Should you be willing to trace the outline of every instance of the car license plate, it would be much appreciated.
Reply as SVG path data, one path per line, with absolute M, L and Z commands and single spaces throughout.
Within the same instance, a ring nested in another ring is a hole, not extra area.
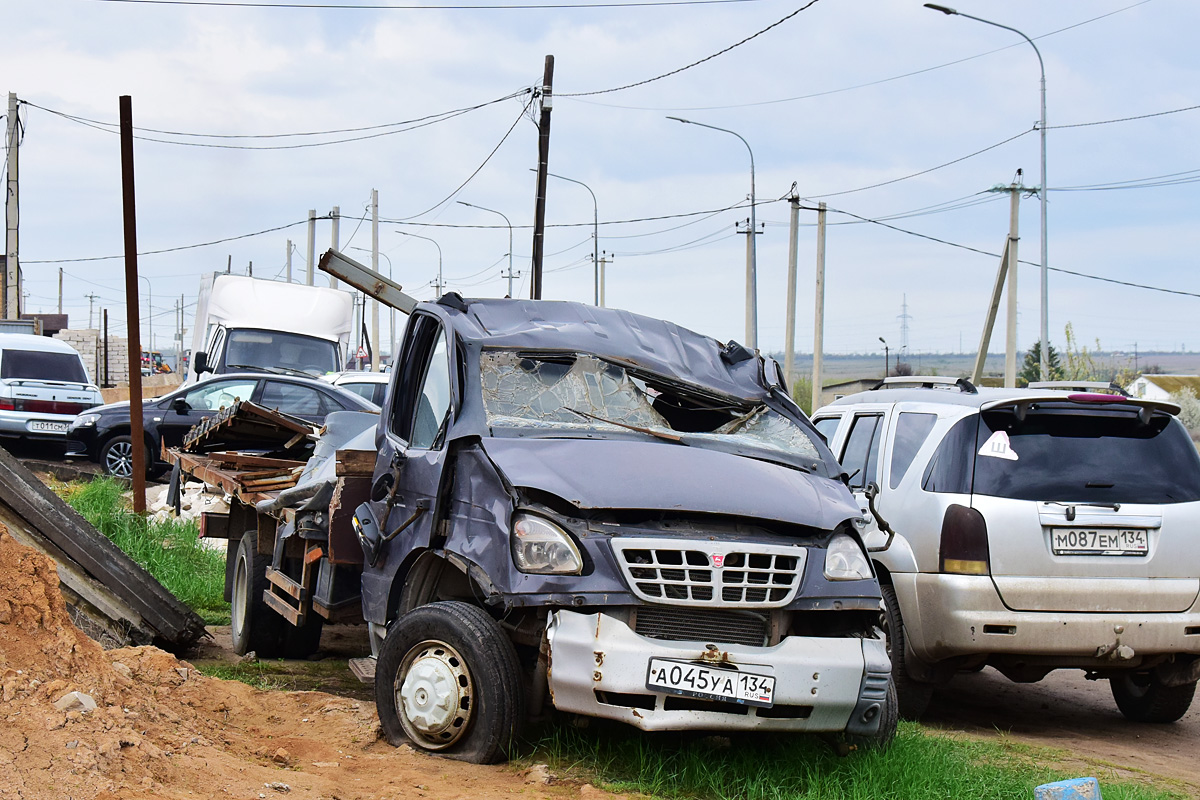
M 1051 528 L 1051 551 L 1056 555 L 1104 555 L 1145 556 L 1148 552 L 1148 536 L 1146 530 L 1101 528 L 1093 529 L 1069 528 Z
M 29 422 L 29 430 L 34 431 L 46 432 L 65 433 L 68 429 L 68 423 L 64 422 L 36 421 Z
M 728 669 L 716 669 L 686 661 L 658 658 L 652 658 L 649 663 L 646 685 L 647 689 L 698 698 L 725 701 L 769 708 L 772 704 L 776 679 L 772 676 Z

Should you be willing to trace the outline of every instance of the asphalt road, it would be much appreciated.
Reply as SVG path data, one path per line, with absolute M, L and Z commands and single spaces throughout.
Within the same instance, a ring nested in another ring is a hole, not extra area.
M 1015 684 L 989 667 L 981 672 L 959 675 L 936 693 L 923 722 L 932 727 L 988 735 L 1007 735 L 1012 739 L 1071 751 L 1080 759 L 1105 762 L 1109 765 L 1134 773 L 1141 771 L 1173 778 L 1186 784 L 1178 788 L 1200 798 L 1200 761 L 1197 757 L 1197 746 L 1200 742 L 1200 692 L 1188 713 L 1178 723 L 1159 725 L 1135 723 L 1124 718 L 1116 708 L 1107 681 L 1086 681 L 1081 671 L 1055 671 L 1036 684 Z

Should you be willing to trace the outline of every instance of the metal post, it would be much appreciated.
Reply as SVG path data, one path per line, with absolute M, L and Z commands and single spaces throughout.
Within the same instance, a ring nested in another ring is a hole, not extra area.
M 1020 187 L 1015 183 L 1010 190 L 1010 230 L 1007 251 L 1008 260 L 1006 330 L 1005 373 L 1004 387 L 1009 388 L 1016 388 L 1017 360 L 1017 300 L 1019 205 Z M 1018 170 L 1018 184 L 1020 174 Z
M 379 300 L 373 298 L 371 312 L 371 334 L 373 346 L 372 351 L 371 370 L 377 372 L 380 364 L 379 313 Z M 379 235 L 378 194 L 377 189 L 372 189 L 371 196 L 372 226 L 372 270 L 378 273 L 379 249 Z M 336 284 L 336 279 L 331 277 L 331 285 Z
M 1046 133 L 1047 129 L 1046 112 L 1046 86 L 1044 62 L 1039 50 L 1031 38 L 1015 28 L 978 17 L 963 13 L 951 8 L 926 2 L 925 7 L 950 15 L 956 15 L 1009 31 L 1020 36 L 1033 48 L 1039 62 L 1040 76 L 1040 156 L 1041 178 L 1040 192 L 1041 255 L 1040 347 L 1040 377 L 1043 381 L 1049 378 L 1048 280 L 1048 235 L 1047 206 L 1048 198 Z
M 815 284 L 815 302 L 814 325 L 812 411 L 819 409 L 823 377 L 823 322 L 825 285 L 826 221 L 827 211 L 825 202 L 820 202 L 818 209 L 817 248 L 817 258 Z
M 610 259 L 605 250 L 602 254 L 600 264 L 600 272 L 599 307 L 606 307 L 606 267 Z
M 133 506 L 135 513 L 141 514 L 145 512 L 146 447 L 144 446 L 140 332 L 138 309 L 138 279 L 137 264 L 136 211 L 134 187 L 133 134 L 131 96 L 125 95 L 119 98 L 125 262 L 126 309 L 130 368 L 130 404 Z
M 287 242 L 287 246 L 285 266 L 286 272 L 286 279 L 288 283 L 292 283 L 292 253 L 293 245 L 292 240 L 288 239 Z
M 104 351 L 103 374 L 103 388 L 111 388 L 109 364 L 109 348 L 108 319 L 107 308 L 102 309 L 103 327 L 103 343 Z
M 544 76 L 541 91 L 541 111 L 539 125 L 539 148 L 532 255 L 531 299 L 542 299 L 542 290 L 545 212 L 546 202 L 546 179 L 548 171 L 548 160 L 551 112 L 552 108 L 552 90 L 554 63 L 554 55 L 547 55 L 545 59 Z
M 57 313 L 61 315 L 62 314 L 63 286 L 63 269 L 59 268 L 58 297 L 58 304 Z
M 682 123 L 700 126 L 727 133 L 737 137 L 747 148 L 750 158 L 751 185 L 750 200 L 750 215 L 746 234 L 749 238 L 747 249 L 746 290 L 746 345 L 752 350 L 757 350 L 757 300 L 756 277 L 756 236 L 758 232 L 756 218 L 756 190 L 755 165 L 753 152 L 747 140 L 735 131 L 678 117 L 668 116 L 668 118 Z
M 798 252 L 799 198 L 793 194 L 789 199 L 790 203 L 790 227 L 787 282 L 786 311 L 784 354 L 784 376 L 789 396 L 792 392 L 792 377 L 795 347 L 796 288 Z
M 308 226 L 306 280 L 306 285 L 313 285 L 314 281 L 315 247 L 315 228 L 316 214 L 315 209 L 309 209 Z
M 7 162 L 6 223 L 6 263 L 4 275 L 3 316 L 8 319 L 18 319 L 20 315 L 19 223 L 19 185 L 18 156 L 20 141 L 17 95 L 10 92 L 8 96 L 8 104 L 6 134 Z

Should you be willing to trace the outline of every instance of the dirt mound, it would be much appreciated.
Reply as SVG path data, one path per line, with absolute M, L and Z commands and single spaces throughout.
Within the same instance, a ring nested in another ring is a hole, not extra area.
M 395 750 L 380 739 L 378 722 L 372 705 L 320 693 L 262 692 L 240 683 L 206 678 L 185 662 L 151 646 L 105 651 L 72 625 L 59 589 L 56 568 L 50 559 L 18 543 L 0 525 L 0 776 L 0 800 L 52 798 L 259 798 L 280 796 L 348 800 L 383 798 L 503 798 L 519 792 L 530 798 L 592 796 L 596 790 L 567 783 L 529 784 L 514 769 L 481 767 L 427 757 L 404 747 Z M 55 704 L 74 691 L 94 700 L 94 710 L 58 709 Z

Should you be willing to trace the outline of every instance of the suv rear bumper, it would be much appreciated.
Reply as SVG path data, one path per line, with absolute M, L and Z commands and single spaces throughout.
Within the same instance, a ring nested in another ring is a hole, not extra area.
M 1005 607 L 990 577 L 920 573 L 892 574 L 911 649 L 922 660 L 932 664 L 956 656 L 980 654 L 1028 655 L 1060 658 L 1064 666 L 1098 665 L 1105 653 L 1121 645 L 1132 648 L 1134 657 L 1178 653 L 1200 654 L 1200 603 L 1183 613 L 1098 612 L 1088 613 L 1013 611 Z M 1108 665 L 1119 666 L 1119 662 L 1107 661 Z
M 728 646 L 715 642 L 724 661 L 776 678 L 773 708 L 767 709 L 723 703 L 710 704 L 646 689 L 649 660 L 654 657 L 701 662 L 708 642 L 665 641 L 641 636 L 613 616 L 559 611 L 553 613 L 547 627 L 551 664 L 549 684 L 554 706 L 560 710 L 625 722 L 643 730 L 727 730 L 842 731 L 870 736 L 877 731 L 890 671 L 883 639 L 788 637 L 774 647 Z

